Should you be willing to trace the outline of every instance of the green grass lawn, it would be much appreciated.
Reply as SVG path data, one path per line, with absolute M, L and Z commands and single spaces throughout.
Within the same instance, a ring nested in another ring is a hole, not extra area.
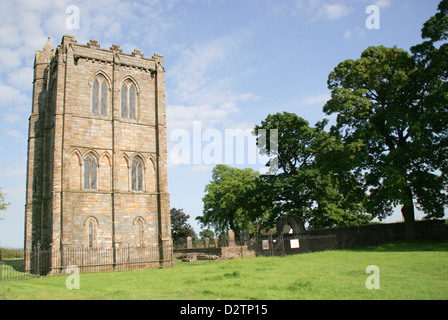
M 0 282 L 0 300 L 5 299 L 115 299 L 206 300 L 258 299 L 262 300 L 321 299 L 448 299 L 448 241 L 424 241 L 408 242 L 404 241 L 357 249 L 329 251 L 294 255 L 283 257 L 261 257 L 214 262 L 200 261 L 187 263 L 179 262 L 175 268 L 88 274 L 80 274 L 80 289 L 68 290 L 65 285 L 67 276 L 57 276 L 18 281 Z M 368 265 L 377 265 L 380 272 L 380 289 L 367 289 L 365 283 L 370 274 L 365 273 Z

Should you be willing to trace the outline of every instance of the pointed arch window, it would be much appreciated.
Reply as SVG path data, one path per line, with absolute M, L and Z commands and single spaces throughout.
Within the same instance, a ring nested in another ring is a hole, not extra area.
M 97 165 L 96 160 L 94 156 L 90 154 L 85 158 L 84 163 L 84 189 L 87 190 L 97 190 Z
M 128 80 L 126 80 L 123 84 L 121 90 L 121 117 L 124 118 L 132 119 L 136 119 L 136 90 L 135 86 L 132 81 Z
M 91 217 L 85 222 L 87 237 L 87 247 L 89 248 L 93 248 L 97 246 L 97 228 L 98 222 L 95 217 Z
M 108 96 L 107 91 L 108 93 L 108 88 L 106 79 L 100 75 L 95 78 L 92 87 L 92 113 L 96 115 L 100 114 L 105 117 L 107 114 Z
M 131 186 L 133 191 L 143 191 L 143 165 L 142 161 L 138 158 L 137 158 L 132 162 L 131 171 Z
M 93 221 L 89 221 L 88 226 L 88 246 L 89 248 L 93 248 L 94 240 L 94 225 Z
M 144 223 L 142 219 L 138 219 L 137 222 L 138 228 L 137 233 L 138 231 L 138 245 L 143 246 L 144 242 Z

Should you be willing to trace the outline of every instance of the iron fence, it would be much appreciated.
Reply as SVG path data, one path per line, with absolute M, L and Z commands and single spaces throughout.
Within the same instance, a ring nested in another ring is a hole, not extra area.
M 48 250 L 44 250 L 37 246 L 32 250 L 14 250 L 0 249 L 0 281 L 27 279 L 43 276 L 66 274 L 72 267 L 76 267 L 79 273 L 91 273 L 112 271 L 145 269 L 167 267 L 173 266 L 173 249 L 171 244 L 161 246 L 125 246 L 117 248 L 109 247 L 87 248 L 76 248 L 72 247 L 59 250 L 52 249 Z
M 32 278 L 38 276 L 37 272 L 32 273 L 26 272 L 25 267 L 25 250 L 13 250 L 0 248 L 0 281 L 13 280 L 27 279 Z M 36 261 L 33 263 L 37 265 Z

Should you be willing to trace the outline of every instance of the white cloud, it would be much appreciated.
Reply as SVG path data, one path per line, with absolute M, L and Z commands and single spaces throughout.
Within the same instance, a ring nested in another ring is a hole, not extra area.
M 231 116 L 239 112 L 239 110 L 233 102 L 228 102 L 218 106 L 208 105 L 195 105 L 191 106 L 179 105 L 167 105 L 167 116 L 168 130 L 170 131 L 176 129 L 183 129 L 190 130 L 193 123 L 193 121 L 200 121 L 203 128 L 211 128 L 223 122 Z
M 375 5 L 376 5 L 381 8 L 385 8 L 390 6 L 391 4 L 391 0 L 379 0 L 377 1 L 376 1 Z
M 0 2 L 0 32 L 2 36 L 0 40 L 0 63 L 4 62 L 3 71 L 7 67 L 11 70 L 19 67 L 24 58 L 33 58 L 36 49 L 40 49 L 45 45 L 48 34 L 58 42 L 64 34 L 73 34 L 79 43 L 86 43 L 91 39 L 96 39 L 107 48 L 113 43 L 123 43 L 127 42 L 148 43 L 154 44 L 164 40 L 166 32 L 172 28 L 177 23 L 169 12 L 174 0 L 162 1 L 128 2 L 116 0 L 81 1 L 57 0 L 36 0 L 32 1 L 24 0 L 19 1 L 4 0 Z M 76 5 L 79 9 L 80 29 L 68 29 L 66 22 L 70 15 L 66 10 L 69 5 Z
M 21 59 L 19 54 L 17 51 L 9 49 L 10 48 L 1 48 L 0 46 L 0 65 L 2 69 L 2 70 L 6 71 L 13 70 L 16 68 L 20 67 L 21 63 Z
M 239 53 L 239 49 L 247 38 L 249 34 L 244 31 L 239 31 L 211 41 L 182 48 L 176 64 L 169 69 L 168 75 L 176 84 L 175 96 L 183 101 L 204 103 L 203 97 L 205 93 L 216 92 L 213 94 L 219 94 L 226 91 L 230 81 L 237 71 L 235 67 Z M 209 103 L 210 94 L 206 101 Z
M 3 180 L 10 179 L 17 179 L 22 178 L 26 176 L 26 157 L 24 158 L 16 155 L 12 157 L 10 154 L 9 158 L 3 158 L 0 162 L 0 166 L 3 168 L 0 171 L 0 178 L 5 179 Z M 5 187 L 4 185 L 0 185 L 0 187 Z M 21 189 L 24 190 L 26 189 Z
M 348 16 L 353 10 L 353 8 L 347 6 L 339 3 L 334 3 L 336 4 L 325 4 L 320 11 L 321 13 L 326 19 L 331 20 L 335 20 Z
M 31 92 L 33 79 L 33 72 L 34 74 L 33 68 L 32 68 L 28 66 L 16 70 L 12 72 L 8 75 L 8 81 L 13 87 L 18 88 L 23 90 L 27 90 Z
M 349 29 L 347 29 L 344 34 L 344 36 L 346 39 L 350 39 L 352 36 L 352 31 Z
M 268 12 L 274 15 L 283 14 L 288 11 L 286 7 L 283 2 L 281 2 L 274 0 L 268 0 L 266 3 Z
M 230 117 L 237 114 L 240 110 L 237 104 L 258 98 L 250 92 L 239 93 L 234 89 L 240 75 L 244 73 L 243 63 L 239 59 L 242 55 L 244 41 L 249 37 L 249 33 L 245 31 L 238 31 L 219 38 L 202 43 L 189 46 L 182 49 L 176 63 L 168 71 L 167 79 L 173 82 L 175 89 L 168 93 L 171 99 L 179 101 L 179 103 L 167 106 L 167 117 L 170 129 L 182 128 L 186 129 L 191 127 L 193 121 L 201 121 L 204 127 L 211 127 L 225 124 L 229 125 Z
M 364 38 L 366 34 L 365 29 L 358 26 L 356 27 L 350 30 L 350 28 L 346 30 L 344 34 L 344 38 L 349 39 L 356 38 L 360 39 Z
M 303 103 L 308 105 L 311 104 L 318 104 L 322 105 L 326 103 L 327 101 L 331 99 L 331 95 L 328 93 L 324 93 L 326 94 L 318 94 L 311 96 L 306 97 L 303 99 Z
M 6 132 L 6 135 L 10 137 L 18 140 L 23 141 L 26 139 L 26 136 L 24 132 L 16 129 L 10 129 L 10 130 Z
M 26 196 L 25 192 L 26 188 L 25 182 L 20 182 L 14 186 L 10 189 L 5 189 L 4 192 L 6 196 L 6 201 L 12 204 L 6 209 L 11 213 L 11 208 L 17 204 L 18 211 L 22 214 L 24 212 L 20 212 L 23 207 L 18 205 L 23 201 Z M 25 175 L 25 170 L 17 168 L 13 172 L 9 172 L 8 175 L 9 178 L 15 178 L 19 181 L 24 181 Z
M 0 41 L 0 46 L 13 47 L 17 47 L 20 43 L 20 39 L 18 35 L 18 29 L 13 25 L 7 24 L 9 25 L 1 25 L 0 28 L 0 34 L 2 35 Z
M 175 18 L 171 13 L 176 0 L 127 2 L 118 0 L 107 0 L 89 1 L 85 0 L 76 3 L 80 11 L 80 28 L 77 30 L 65 30 L 64 33 L 74 34 L 79 42 L 86 42 L 92 39 L 98 40 L 101 46 L 107 48 L 113 43 L 122 45 L 122 49 L 130 49 L 125 45 L 132 43 L 156 45 L 160 43 L 165 43 L 165 36 L 167 32 L 173 29 L 178 23 Z M 65 20 L 67 16 L 64 8 L 64 23 L 63 28 L 65 28 Z
M 13 101 L 16 97 L 20 96 L 20 91 L 16 89 L 9 86 L 4 85 L 0 85 L 0 104 L 2 105 L 7 104 Z
M 299 12 L 306 13 L 310 17 L 311 21 L 320 20 L 322 19 L 327 20 L 335 20 L 343 18 L 349 15 L 353 11 L 353 7 L 346 5 L 346 1 L 336 1 L 329 2 L 326 0 L 296 0 L 295 4 L 297 9 L 293 12 Z
M 27 105 L 31 109 L 31 102 L 30 98 L 19 90 L 10 86 L 4 85 L 0 81 L 0 108 L 4 114 L 5 110 L 25 111 L 24 106 Z
M 189 170 L 192 174 L 196 175 L 198 173 L 207 173 L 212 171 L 215 165 L 216 164 L 212 164 L 208 165 L 206 164 L 203 164 L 199 165 L 195 165 L 190 167 Z
M 2 117 L 2 121 L 5 123 L 9 123 L 13 124 L 21 122 L 24 118 L 23 115 L 20 114 L 7 112 L 8 113 L 4 113 Z
M 172 133 L 186 132 L 195 134 L 198 123 L 203 131 L 210 129 L 214 132 L 219 132 L 223 134 L 224 130 L 234 128 L 241 123 L 238 116 L 241 111 L 240 105 L 245 102 L 257 99 L 255 95 L 249 92 L 238 92 L 238 83 L 249 72 L 246 68 L 246 56 L 244 48 L 245 41 L 250 37 L 250 33 L 243 30 L 234 32 L 221 37 L 200 43 L 184 45 L 175 64 L 168 69 L 167 79 L 173 82 L 173 90 L 168 93 L 170 100 L 178 102 L 167 106 L 168 141 L 169 163 L 170 168 L 174 168 L 179 161 L 178 155 L 169 153 L 172 147 L 178 145 L 178 141 L 169 141 L 178 138 Z M 209 171 L 212 167 L 208 165 L 194 167 L 195 172 Z M 192 156 L 194 151 L 193 143 L 190 147 Z M 193 122 L 196 127 L 193 131 Z M 174 131 L 179 128 L 183 131 Z

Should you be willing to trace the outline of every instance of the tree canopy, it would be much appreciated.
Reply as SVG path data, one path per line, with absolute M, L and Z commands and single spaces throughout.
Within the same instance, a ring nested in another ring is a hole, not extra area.
M 345 159 L 350 167 L 344 167 L 361 176 L 369 197 L 367 208 L 370 213 L 380 218 L 390 215 L 394 206 L 401 205 L 408 237 L 412 238 L 416 235 L 415 224 L 414 202 L 425 212 L 428 218 L 441 218 L 444 214 L 444 208 L 448 205 L 447 190 L 447 112 L 448 91 L 446 79 L 447 73 L 447 48 L 445 43 L 438 50 L 434 45 L 434 41 L 447 40 L 447 1 L 443 0 L 439 6 L 440 12 L 423 25 L 422 36 L 431 39 L 412 48 L 414 56 L 402 49 L 379 46 L 367 48 L 362 54 L 360 59 L 343 61 L 329 75 L 328 86 L 331 91 L 331 98 L 323 108 L 327 114 L 337 114 L 337 123 L 332 129 L 333 134 L 343 140 Z
M 219 233 L 225 232 L 231 229 L 237 234 L 245 230 L 253 232 L 262 225 L 266 210 L 263 208 L 262 193 L 258 191 L 259 186 L 256 181 L 260 174 L 249 168 L 243 169 L 234 168 L 220 164 L 214 167 L 212 174 L 212 181 L 206 186 L 203 201 L 204 207 L 202 216 L 195 218 L 204 226 L 208 226 L 212 227 Z
M 215 235 L 213 231 L 209 229 L 203 229 L 205 230 L 200 231 L 199 236 L 202 238 L 200 239 L 210 238 L 208 239 L 213 239 Z
M 271 221 L 276 221 L 287 214 L 295 218 L 300 228 L 299 232 L 304 232 L 306 223 L 312 228 L 322 228 L 334 226 L 345 226 L 362 223 L 369 220 L 370 216 L 365 215 L 362 205 L 362 192 L 360 193 L 353 181 L 347 184 L 347 175 L 337 175 L 326 166 L 325 154 L 331 149 L 336 147 L 338 142 L 324 130 L 328 120 L 320 121 L 313 127 L 304 119 L 293 113 L 284 112 L 270 115 L 254 130 L 256 134 L 260 132 L 264 134 L 273 129 L 277 129 L 278 145 L 275 155 L 277 158 L 279 170 L 275 175 L 261 177 L 269 187 L 262 188 L 266 193 L 265 198 L 270 199 L 273 205 L 271 212 Z M 265 145 L 271 140 L 263 137 L 257 139 L 257 144 L 261 151 L 269 155 L 270 146 Z
M 185 239 L 188 237 L 196 238 L 196 234 L 194 230 L 188 222 L 187 222 L 190 217 L 189 215 L 185 213 L 182 209 L 170 208 L 171 222 L 171 229 L 172 237 L 173 241 L 177 241 Z

